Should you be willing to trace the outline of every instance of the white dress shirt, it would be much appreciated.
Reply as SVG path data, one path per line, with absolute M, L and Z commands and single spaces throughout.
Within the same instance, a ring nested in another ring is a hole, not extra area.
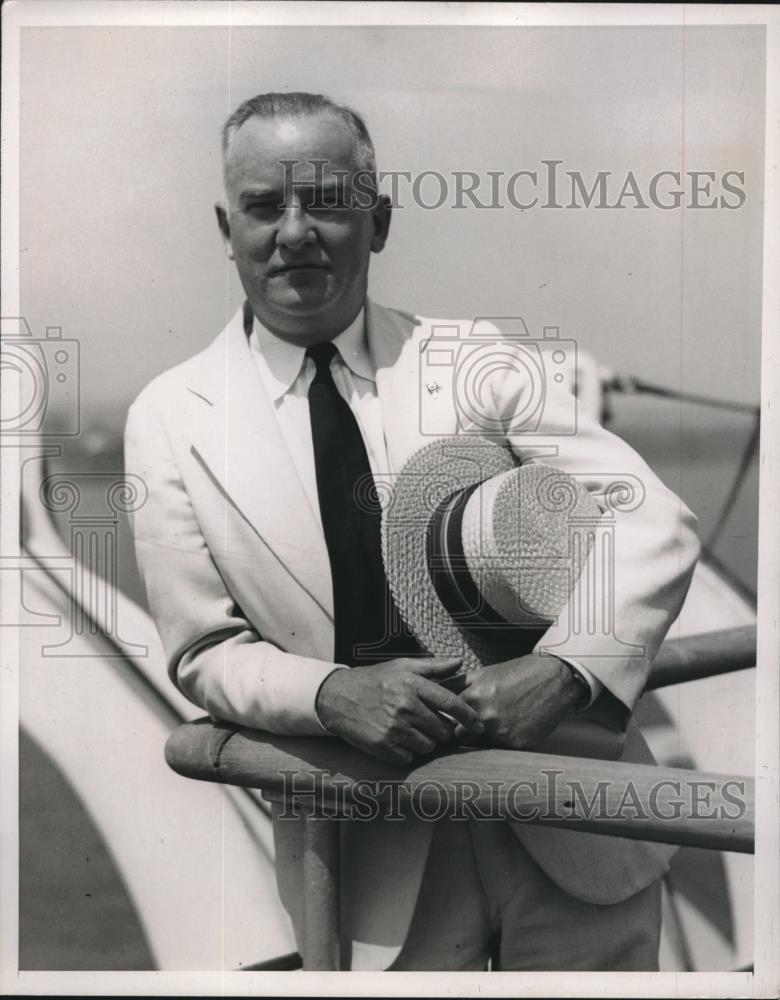
M 306 357 L 306 349 L 280 339 L 269 331 L 255 318 L 250 339 L 250 347 L 266 390 L 273 403 L 280 431 L 314 513 L 321 524 L 309 411 L 308 392 L 316 370 L 313 360 Z M 353 322 L 332 341 L 338 352 L 331 361 L 331 370 L 335 385 L 354 413 L 366 447 L 370 468 L 376 480 L 391 475 L 385 441 L 380 404 L 376 389 L 375 372 L 368 349 L 365 334 L 365 315 L 362 309 Z
M 309 412 L 308 393 L 316 371 L 314 361 L 306 356 L 306 348 L 281 339 L 269 331 L 254 317 L 250 341 L 251 351 L 267 394 L 272 401 L 280 430 L 314 514 L 321 526 L 314 455 Z M 380 401 L 376 389 L 375 372 L 365 337 L 365 312 L 363 308 L 351 324 L 332 341 L 338 352 L 330 362 L 334 383 L 354 414 L 363 437 L 372 473 L 377 480 L 391 477 L 394 470 L 390 467 L 384 434 Z M 581 663 L 564 659 L 583 679 L 590 690 L 589 707 L 604 687 Z M 388 494 L 379 490 L 380 498 Z

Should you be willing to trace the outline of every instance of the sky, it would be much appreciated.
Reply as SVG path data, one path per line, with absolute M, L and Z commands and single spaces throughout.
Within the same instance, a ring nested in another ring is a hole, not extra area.
M 493 27 L 84 27 L 23 29 L 21 55 L 21 291 L 23 312 L 37 338 L 52 324 L 81 345 L 81 427 L 120 432 L 129 402 L 152 377 L 206 346 L 241 302 L 241 287 L 221 245 L 213 207 L 221 192 L 219 133 L 226 116 L 245 98 L 269 90 L 312 90 L 349 104 L 365 115 L 383 171 L 436 171 L 453 184 L 453 171 L 474 171 L 488 192 L 489 172 L 544 171 L 543 160 L 557 160 L 590 187 L 601 171 L 610 171 L 611 202 L 630 172 L 647 198 L 648 181 L 660 171 L 714 171 L 719 181 L 729 170 L 741 173 L 745 199 L 738 209 L 636 209 L 629 198 L 624 209 L 518 209 L 505 201 L 501 209 L 425 209 L 402 192 L 385 252 L 372 258 L 369 293 L 382 304 L 437 317 L 522 316 L 534 337 L 549 325 L 615 371 L 692 393 L 748 403 L 758 403 L 760 364 L 764 50 L 763 29 L 755 27 L 492 28 Z M 633 442 L 664 458 L 666 481 L 713 520 L 749 427 L 715 412 L 665 407 L 623 413 L 636 424 Z M 754 496 L 748 520 L 731 542 L 737 560 L 754 542 Z M 420 191 L 429 204 L 439 189 L 428 182 Z
M 560 170 L 578 171 L 589 187 L 600 170 L 612 171 L 615 185 L 632 170 L 643 187 L 659 170 L 742 171 L 747 198 L 740 210 L 634 210 L 612 210 L 426 209 L 409 203 L 395 213 L 389 247 L 372 261 L 371 294 L 381 303 L 437 317 L 523 315 L 535 336 L 543 325 L 556 325 L 605 365 L 699 392 L 753 403 L 758 398 L 764 65 L 762 30 L 742 25 L 734 28 L 295 28 L 27 28 L 22 37 L 21 167 L 22 303 L 35 335 L 51 324 L 82 343 L 84 416 L 105 406 L 121 409 L 152 376 L 209 343 L 240 299 L 240 288 L 219 240 L 212 206 L 221 192 L 218 132 L 229 112 L 244 98 L 265 90 L 310 89 L 350 103 L 365 116 L 374 137 L 381 170 L 476 171 L 487 186 L 486 171 L 540 170 L 545 159 L 563 160 Z M 431 180 L 420 191 L 430 204 L 438 190 Z

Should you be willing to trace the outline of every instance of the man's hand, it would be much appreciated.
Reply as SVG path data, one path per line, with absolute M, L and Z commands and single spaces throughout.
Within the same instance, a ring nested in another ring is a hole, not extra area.
M 410 763 L 415 754 L 428 754 L 439 744 L 452 740 L 453 726 L 436 713 L 443 712 L 453 717 L 465 730 L 479 736 L 485 729 L 474 710 L 460 698 L 435 682 L 457 672 L 462 659 L 402 658 L 371 666 L 336 670 L 321 685 L 315 705 L 319 719 L 328 731 L 367 753 L 392 763 Z
M 554 656 L 532 653 L 524 656 L 469 672 L 461 698 L 477 712 L 485 727 L 485 736 L 481 743 L 513 749 L 532 749 L 541 743 L 553 730 L 565 715 L 569 715 L 581 696 L 582 688 L 566 664 Z M 459 725 L 454 734 L 461 739 L 467 734 Z

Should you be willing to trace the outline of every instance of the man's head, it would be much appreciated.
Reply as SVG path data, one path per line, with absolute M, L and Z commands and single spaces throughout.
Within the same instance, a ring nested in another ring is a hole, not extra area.
M 259 321 L 283 339 L 306 345 L 334 338 L 355 318 L 365 299 L 370 253 L 383 250 L 391 220 L 388 200 L 377 196 L 374 148 L 362 119 L 352 111 L 317 94 L 262 94 L 238 106 L 223 128 L 223 158 L 226 201 L 215 206 L 228 257 L 235 260 L 245 292 Z

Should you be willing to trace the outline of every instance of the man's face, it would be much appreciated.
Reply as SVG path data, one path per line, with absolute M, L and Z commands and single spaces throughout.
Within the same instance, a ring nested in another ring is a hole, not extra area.
M 228 255 L 235 260 L 245 292 L 258 318 L 267 328 L 284 339 L 306 345 L 333 338 L 353 320 L 365 300 L 370 252 L 383 249 L 389 226 L 389 207 L 384 199 L 370 209 L 355 206 L 339 196 L 338 170 L 349 176 L 355 171 L 353 135 L 340 117 L 325 113 L 301 118 L 248 119 L 234 135 L 225 162 L 226 205 L 217 205 L 218 219 Z M 311 161 L 325 161 L 324 166 L 316 166 Z M 296 161 L 294 168 L 283 161 Z

